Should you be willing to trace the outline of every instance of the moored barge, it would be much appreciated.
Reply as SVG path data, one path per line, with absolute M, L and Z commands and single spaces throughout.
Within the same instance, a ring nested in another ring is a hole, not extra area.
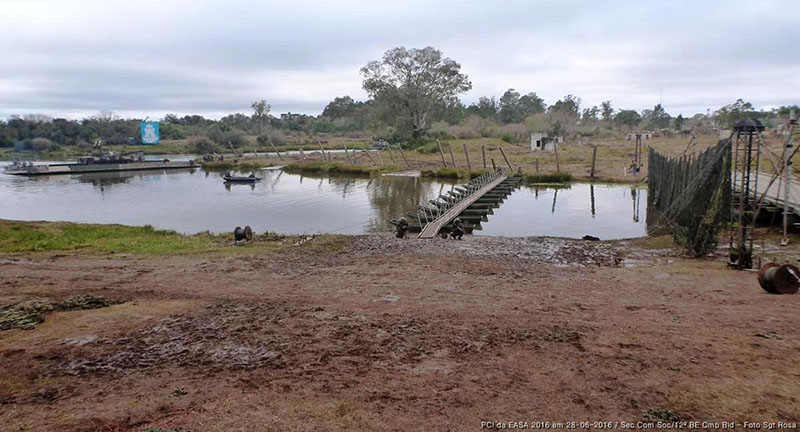
M 132 157 L 128 155 L 119 155 L 110 151 L 100 156 L 91 156 L 79 157 L 76 163 L 59 163 L 44 165 L 35 165 L 29 162 L 16 162 L 5 167 L 4 174 L 30 176 L 42 175 L 75 174 L 101 172 L 126 171 L 161 169 L 179 169 L 192 168 L 196 166 L 195 160 L 185 161 L 171 161 L 167 159 L 157 160 L 145 160 L 140 153 Z

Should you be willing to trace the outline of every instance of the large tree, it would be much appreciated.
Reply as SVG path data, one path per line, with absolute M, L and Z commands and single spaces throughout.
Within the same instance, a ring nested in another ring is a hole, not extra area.
M 536 93 L 531 92 L 526 95 L 522 96 L 513 89 L 508 89 L 499 100 L 499 118 L 502 123 L 518 123 L 530 116 L 545 111 L 545 105 L 543 99 L 539 97 Z
M 714 121 L 721 127 L 725 127 L 732 128 L 736 122 L 744 118 L 758 117 L 758 113 L 754 109 L 752 104 L 741 99 L 737 99 L 734 103 L 726 105 L 722 107 L 714 112 Z
M 619 110 L 614 116 L 614 122 L 619 125 L 623 125 L 632 128 L 638 126 L 642 119 L 640 114 L 634 110 Z
M 642 118 L 648 122 L 650 127 L 661 129 L 666 128 L 670 125 L 671 117 L 660 104 L 655 105 L 653 110 L 642 110 Z
M 478 102 L 470 105 L 466 110 L 468 114 L 475 114 L 481 117 L 489 119 L 493 119 L 497 117 L 498 111 L 498 104 L 494 97 L 491 98 L 487 97 L 480 97 Z
M 513 89 L 508 89 L 501 97 L 499 100 L 499 118 L 502 123 L 512 123 L 520 121 L 519 104 L 520 94 Z
M 441 51 L 431 47 L 420 49 L 408 49 L 404 47 L 398 47 L 385 52 L 381 61 L 372 61 L 361 69 L 364 90 L 378 103 L 389 107 L 398 115 L 393 116 L 397 121 L 409 121 L 412 131 L 412 138 L 418 139 L 426 132 L 433 120 L 434 113 L 456 103 L 458 95 L 471 89 L 472 85 L 466 74 L 462 73 L 460 64 L 449 58 L 444 57 Z
M 256 101 L 251 104 L 251 108 L 254 110 L 253 116 L 253 120 L 257 121 L 259 126 L 259 136 L 263 135 L 263 127 L 264 121 L 267 117 L 272 106 L 268 105 L 265 99 L 260 101 Z
M 349 96 L 344 96 L 342 97 L 337 97 L 326 106 L 322 112 L 322 116 L 332 119 L 336 119 L 344 117 L 351 117 L 359 106 L 364 103 L 356 102 Z
M 610 123 L 613 117 L 614 111 L 611 101 L 603 101 L 601 105 L 601 112 L 602 120 L 607 123 Z

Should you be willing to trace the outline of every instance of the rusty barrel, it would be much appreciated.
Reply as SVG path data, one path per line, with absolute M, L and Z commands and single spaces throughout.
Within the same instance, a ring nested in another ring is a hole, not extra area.
M 800 270 L 793 265 L 789 264 L 782 265 L 775 263 L 767 263 L 760 268 L 758 278 L 759 283 L 763 289 L 769 293 L 776 294 L 793 294 L 797 293 L 800 286 Z

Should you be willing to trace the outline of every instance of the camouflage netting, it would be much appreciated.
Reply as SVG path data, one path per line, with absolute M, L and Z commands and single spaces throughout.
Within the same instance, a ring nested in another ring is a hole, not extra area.
M 717 235 L 729 216 L 731 193 L 731 140 L 727 139 L 697 155 L 674 157 L 668 157 L 650 148 L 649 155 L 648 192 L 648 231 L 652 234 L 671 232 L 676 242 L 686 247 L 689 254 L 696 257 L 715 250 L 717 243 Z

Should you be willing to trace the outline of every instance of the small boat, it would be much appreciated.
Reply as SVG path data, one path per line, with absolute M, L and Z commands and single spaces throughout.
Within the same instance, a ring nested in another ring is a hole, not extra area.
M 253 183 L 257 182 L 261 180 L 261 178 L 256 177 L 254 173 L 252 173 L 248 176 L 234 176 L 232 172 L 230 172 L 223 175 L 224 182 L 235 183 Z

